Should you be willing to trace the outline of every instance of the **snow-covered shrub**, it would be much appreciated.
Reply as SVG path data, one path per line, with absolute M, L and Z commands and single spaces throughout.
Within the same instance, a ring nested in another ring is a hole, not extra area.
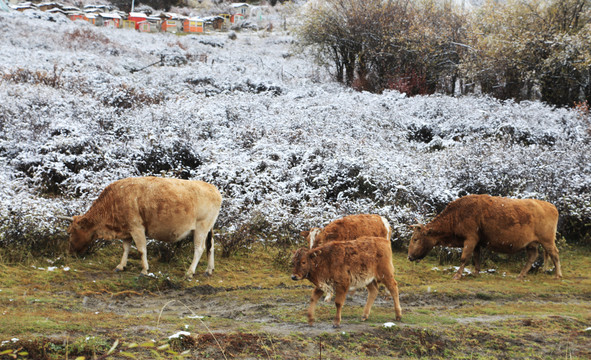
M 30 256 L 44 256 L 53 257 L 62 255 L 66 252 L 68 244 L 67 239 L 67 235 L 62 229 L 57 228 L 46 222 L 40 222 L 28 212 L 21 210 L 6 209 L 0 213 L 0 246 L 3 250 L 0 254 L 4 262 L 21 262 L 25 260 Z
M 293 38 L 275 32 L 264 38 L 244 33 L 229 47 L 210 46 L 201 42 L 224 43 L 218 36 L 183 37 L 185 53 L 208 53 L 208 63 L 190 62 L 176 66 L 151 66 L 142 71 L 130 72 L 160 61 L 159 54 L 179 39 L 169 34 L 149 34 L 113 29 L 92 29 L 108 39 L 111 48 L 124 49 L 114 57 L 102 47 L 77 50 L 59 43 L 68 32 L 87 25 L 46 23 L 13 13 L 0 16 L 15 36 L 0 38 L 0 69 L 44 70 L 50 73 L 55 63 L 60 72 L 60 87 L 33 81 L 0 80 L 0 212 L 5 220 L 9 210 L 49 221 L 54 215 L 81 215 L 108 184 L 123 177 L 146 175 L 167 176 L 203 180 L 218 186 L 224 198 L 216 227 L 224 240 L 236 243 L 238 233 L 248 232 L 247 238 L 286 249 L 303 240 L 298 233 L 353 213 L 375 213 L 385 216 L 393 226 L 396 249 L 404 250 L 411 233 L 409 225 L 430 220 L 454 199 L 473 192 L 521 198 L 537 198 L 553 202 L 560 211 L 559 232 L 571 241 L 589 241 L 591 164 L 589 121 L 580 112 L 551 107 L 539 102 L 499 101 L 488 97 L 406 96 L 394 90 L 378 94 L 352 91 L 328 80 L 330 76 L 309 66 L 309 59 L 302 54 L 285 57 Z M 33 28 L 43 28 L 48 34 L 46 42 L 30 34 Z M 65 237 L 65 224 L 51 222 L 38 228 L 52 227 Z M 21 59 L 27 51 L 35 54 L 26 62 Z
M 173 143 L 164 148 L 161 144 L 156 144 L 150 148 L 142 151 L 134 161 L 139 175 L 158 175 L 162 173 L 172 172 L 178 178 L 188 179 L 190 175 L 190 170 L 194 170 L 202 165 L 203 161 L 197 153 L 196 155 L 192 148 L 186 144 L 180 143 Z

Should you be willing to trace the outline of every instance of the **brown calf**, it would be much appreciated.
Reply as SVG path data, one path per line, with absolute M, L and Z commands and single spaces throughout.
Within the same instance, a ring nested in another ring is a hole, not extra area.
M 393 298 L 396 320 L 401 320 L 401 311 L 397 283 L 394 277 L 394 271 L 390 241 L 382 237 L 363 237 L 350 241 L 331 242 L 312 249 L 301 248 L 294 254 L 292 280 L 298 280 L 307 279 L 315 285 L 311 298 L 311 302 L 308 311 L 308 324 L 313 325 L 316 303 L 324 292 L 335 292 L 336 315 L 332 326 L 339 327 L 341 320 L 341 312 L 348 290 L 365 286 L 368 290 L 368 298 L 364 310 L 362 320 L 366 320 L 369 316 L 373 303 L 378 295 L 378 283 L 384 283 Z

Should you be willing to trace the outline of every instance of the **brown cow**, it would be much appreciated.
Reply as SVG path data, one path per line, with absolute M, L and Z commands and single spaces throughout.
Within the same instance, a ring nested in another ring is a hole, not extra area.
M 147 275 L 148 271 L 146 236 L 165 242 L 175 242 L 184 238 L 193 230 L 194 250 L 194 258 L 186 274 L 187 278 L 192 278 L 198 262 L 207 245 L 208 258 L 207 275 L 211 275 L 214 269 L 214 258 L 212 229 L 219 214 L 222 198 L 218 190 L 212 185 L 205 182 L 153 177 L 142 177 L 138 178 L 128 178 L 116 181 L 106 187 L 85 214 L 71 218 L 72 223 L 68 230 L 71 251 L 80 253 L 85 251 L 95 239 L 101 238 L 107 240 L 122 239 L 124 252 L 120 263 L 115 270 L 120 272 L 125 268 L 132 239 L 141 255 L 142 265 L 141 275 Z
M 392 230 L 387 219 L 379 215 L 371 214 L 358 214 L 356 215 L 349 215 L 334 221 L 330 223 L 322 229 L 318 228 L 313 228 L 309 231 L 304 231 L 300 233 L 308 242 L 310 249 L 332 241 L 347 241 L 356 239 L 363 236 L 369 236 L 384 237 L 390 241 Z M 324 302 L 329 302 L 332 296 L 332 292 L 326 292 Z
M 514 199 L 484 195 L 469 195 L 451 202 L 433 221 L 426 225 L 414 225 L 414 232 L 409 246 L 408 257 L 411 261 L 422 259 L 435 246 L 463 247 L 460 266 L 453 278 L 460 279 L 467 261 L 473 253 L 476 275 L 480 270 L 480 249 L 484 247 L 500 253 L 511 254 L 526 248 L 528 259 L 517 279 L 522 279 L 530 269 L 538 254 L 537 246 L 541 244 L 547 255 L 551 257 L 556 269 L 556 278 L 562 277 L 558 251 L 555 242 L 558 212 L 554 205 L 544 201 L 529 199 Z
M 308 242 L 310 249 L 321 245 L 330 241 L 343 241 L 352 240 L 362 236 L 369 236 L 384 237 L 390 239 L 392 231 L 387 219 L 379 215 L 367 214 L 360 214 L 358 215 L 351 215 L 335 220 L 322 229 L 318 228 L 313 228 L 309 231 L 304 231 L 300 233 Z
M 316 303 L 324 292 L 335 292 L 336 315 L 333 322 L 333 327 L 339 327 L 341 320 L 341 311 L 349 288 L 359 288 L 365 286 L 368 290 L 368 298 L 364 310 L 362 320 L 367 320 L 374 301 L 378 293 L 378 283 L 384 283 L 393 298 L 395 312 L 397 321 L 401 319 L 401 311 L 397 283 L 394 277 L 394 271 L 390 241 L 382 237 L 362 237 L 355 240 L 331 242 L 312 249 L 301 248 L 294 253 L 292 280 L 298 280 L 307 279 L 315 285 L 311 298 L 311 302 L 308 311 L 308 324 L 313 325 Z

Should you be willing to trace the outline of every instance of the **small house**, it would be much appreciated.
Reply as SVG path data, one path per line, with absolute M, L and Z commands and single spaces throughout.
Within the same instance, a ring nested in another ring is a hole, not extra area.
M 127 19 L 128 21 L 132 21 L 134 22 L 134 26 L 136 30 L 139 30 L 139 23 L 147 20 L 147 15 L 143 13 L 139 12 L 130 12 L 128 17 Z
M 113 28 L 119 28 L 121 24 L 122 19 L 120 15 L 115 13 L 100 13 L 97 17 L 97 21 L 96 25 L 101 26 Z
M 231 21 L 230 23 L 231 15 L 229 14 L 223 13 L 225 14 L 219 14 L 218 16 L 222 18 L 223 20 L 222 28 L 227 29 L 230 27 Z
M 183 30 L 184 32 L 191 33 L 203 33 L 204 31 L 204 20 L 199 18 L 187 18 L 189 19 L 185 19 L 183 25 L 184 25 Z
M 45 3 L 41 3 L 37 5 L 38 9 L 42 11 L 48 11 L 57 8 L 61 8 L 61 7 L 58 3 L 54 2 L 47 2 Z
M 232 8 L 232 12 L 235 14 L 240 14 L 244 16 L 242 17 L 247 16 L 247 15 L 250 5 L 246 3 L 234 3 L 230 4 L 230 6 Z
M 90 23 L 94 25 L 97 25 L 97 21 L 98 15 L 93 13 L 85 13 L 86 20 Z
M 163 32 L 169 32 L 174 33 L 178 32 L 182 25 L 182 23 L 180 20 L 170 19 L 166 19 L 162 21 L 161 28 Z
M 224 18 L 221 16 L 213 16 L 205 18 L 204 19 L 204 25 L 206 29 L 215 30 L 220 30 L 223 28 L 224 22 Z
M 244 19 L 245 16 L 244 15 L 240 13 L 238 13 L 231 15 L 230 20 L 230 22 L 233 24 L 235 24 Z
M 128 19 L 123 19 L 121 22 L 121 26 L 119 26 L 123 29 L 126 29 L 135 30 L 137 25 L 136 22 Z
M 158 21 L 152 21 L 148 19 L 149 20 L 142 21 L 137 24 L 138 25 L 138 29 L 140 32 L 155 33 L 160 31 L 160 22 Z
M 168 32 L 175 33 L 183 31 L 183 23 L 184 17 L 178 14 L 174 13 L 162 13 L 161 16 L 162 20 L 161 27 L 162 32 Z
M 10 8 L 20 12 L 23 12 L 27 10 L 37 10 L 37 6 L 31 3 L 20 3 L 16 5 L 10 5 Z
M 72 21 L 81 20 L 88 21 L 87 15 L 83 13 L 78 11 L 78 12 L 73 11 L 68 13 L 68 18 Z

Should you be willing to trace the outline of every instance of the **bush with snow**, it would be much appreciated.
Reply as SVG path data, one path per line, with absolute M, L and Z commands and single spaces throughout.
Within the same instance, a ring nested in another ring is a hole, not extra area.
M 538 102 L 503 102 L 487 97 L 464 97 L 430 96 L 409 98 L 395 91 L 376 94 L 352 91 L 330 81 L 330 76 L 312 67 L 305 55 L 285 56 L 293 39 L 285 34 L 242 34 L 235 41 L 216 35 L 178 37 L 171 34 L 147 34 L 126 30 L 90 28 L 100 43 L 72 47 L 67 35 L 88 30 L 88 24 L 76 22 L 52 22 L 18 13 L 0 14 L 0 21 L 7 35 L 0 38 L 0 183 L 0 242 L 27 241 L 12 230 L 33 231 L 48 242 L 53 235 L 66 239 L 65 225 L 53 216 L 83 213 L 108 183 L 127 176 L 157 175 L 209 181 L 219 187 L 225 197 L 218 225 L 227 238 L 264 215 L 265 240 L 296 238 L 300 230 L 321 226 L 338 217 L 354 213 L 378 213 L 388 218 L 395 228 L 395 239 L 408 240 L 410 223 L 428 220 L 455 198 L 471 193 L 545 199 L 555 204 L 561 213 L 559 232 L 570 239 L 589 241 L 591 214 L 591 155 L 588 117 L 576 111 L 551 107 Z M 56 75 L 58 85 L 15 73 Z M 162 54 L 173 54 L 184 61 L 159 62 Z M 207 54 L 207 62 L 199 61 L 193 54 Z

